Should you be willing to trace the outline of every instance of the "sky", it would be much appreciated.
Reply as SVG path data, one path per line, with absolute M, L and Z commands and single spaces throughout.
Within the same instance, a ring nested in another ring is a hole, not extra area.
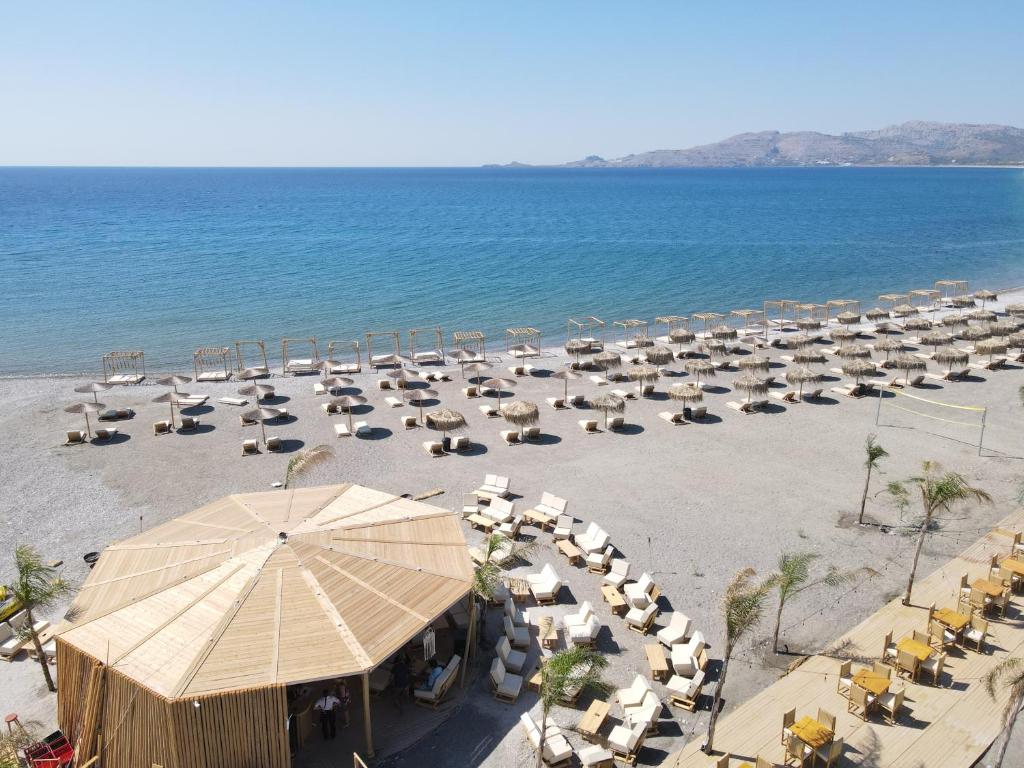
M 514 2 L 259 2 L 58 2 L 5 2 L 0 10 L 0 165 L 336 166 L 465 166 L 504 162 L 557 163 L 595 154 L 608 158 L 655 149 L 682 148 L 758 129 L 837 132 L 878 128 L 910 119 L 1024 125 L 1020 75 L 1024 68 L 1024 3 L 884 2 L 591 2 L 518 0 Z

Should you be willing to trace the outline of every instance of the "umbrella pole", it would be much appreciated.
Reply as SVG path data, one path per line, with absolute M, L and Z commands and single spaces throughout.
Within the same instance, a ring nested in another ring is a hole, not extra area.
M 172 400 L 169 404 L 171 418 L 170 420 L 172 429 L 175 429 L 174 410 L 174 404 Z
M 83 414 L 85 418 L 86 424 L 86 432 L 88 437 L 90 438 L 92 437 L 91 432 L 88 414 L 89 413 L 85 412 Z
M 260 419 L 260 423 L 262 436 L 264 445 L 267 443 L 266 436 L 265 425 L 263 417 L 261 415 Z
M 347 408 L 349 432 L 351 432 L 353 428 L 351 405 Z
M 564 379 L 564 390 L 563 399 L 566 400 L 568 399 L 567 389 L 567 385 L 568 379 Z

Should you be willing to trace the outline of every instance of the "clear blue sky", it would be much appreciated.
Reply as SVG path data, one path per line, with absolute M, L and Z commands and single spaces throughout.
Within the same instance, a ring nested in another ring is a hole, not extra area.
M 443 2 L 80 2 L 6 2 L 0 10 L 0 164 L 167 165 L 475 165 L 488 162 L 559 162 L 593 154 L 611 157 L 658 148 L 678 148 L 720 139 L 739 132 L 765 129 L 838 131 L 876 128 L 910 119 L 1023 125 L 1024 3 L 883 2 L 570 2 L 566 0 Z

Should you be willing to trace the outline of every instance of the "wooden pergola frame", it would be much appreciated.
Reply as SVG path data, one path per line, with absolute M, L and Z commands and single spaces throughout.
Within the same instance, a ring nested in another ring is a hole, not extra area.
M 375 369 L 385 365 L 392 365 L 396 363 L 391 362 L 383 363 L 383 359 L 392 355 L 396 358 L 400 358 L 401 354 L 400 347 L 400 331 L 394 331 L 370 332 L 365 333 L 367 352 L 368 364 Z M 375 355 L 373 351 L 374 339 L 390 338 L 392 341 L 392 351 L 385 353 Z M 401 365 L 400 361 L 396 364 Z
M 941 291 L 934 289 L 916 289 L 910 291 L 908 295 L 911 306 L 916 306 L 915 299 L 923 299 L 922 306 L 926 307 L 930 305 L 933 310 L 938 308 L 942 296 Z
M 269 375 L 269 367 L 265 343 L 263 339 L 257 340 L 236 340 L 234 343 L 235 347 L 236 367 L 238 373 L 248 368 L 261 369 L 265 375 Z M 246 355 L 242 352 L 247 349 L 256 351 L 260 365 L 250 366 L 246 365 Z
M 910 298 L 909 293 L 886 293 L 878 296 L 878 300 L 884 304 L 889 304 L 888 308 L 890 311 L 897 305 L 901 303 L 909 302 Z
M 836 315 L 846 311 L 851 311 L 859 315 L 861 314 L 861 304 L 859 300 L 845 299 L 832 299 L 825 302 L 826 312 L 826 324 L 833 319 L 832 310 L 836 310 Z
M 116 384 L 136 384 L 142 381 L 146 375 L 145 368 L 144 351 L 140 350 L 111 351 L 103 355 L 101 361 L 103 372 L 103 379 L 105 383 Z
M 566 339 L 567 343 L 572 340 L 588 342 L 592 351 L 596 352 L 603 351 L 605 345 L 606 323 L 595 316 L 588 316 L 580 318 L 568 318 Z
M 718 323 L 725 320 L 725 315 L 721 313 L 709 311 L 704 312 L 694 313 L 691 316 L 691 320 L 700 320 L 703 324 L 703 329 L 701 333 L 706 336 L 709 330 L 709 325 L 713 323 Z
M 953 280 L 945 279 L 934 282 L 934 288 L 940 291 L 943 299 L 952 298 L 961 295 L 967 295 L 969 286 L 968 281 L 964 280 Z
M 670 342 L 670 335 L 673 330 L 679 329 L 690 330 L 690 320 L 688 316 L 674 315 L 665 315 L 654 318 L 655 328 L 656 340 L 666 342 Z M 666 331 L 664 336 L 657 336 L 657 326 L 666 325 Z
M 649 322 L 645 320 L 635 319 L 627 319 L 623 320 L 618 320 L 613 322 L 613 329 L 617 329 L 620 336 L 615 342 L 616 345 L 624 349 L 634 349 L 639 347 L 641 339 L 649 339 Z
M 438 363 L 443 364 L 445 360 L 443 333 L 440 326 L 409 329 L 409 357 L 414 364 L 427 363 Z M 433 334 L 435 343 L 434 347 L 425 352 L 418 352 L 417 338 L 429 334 Z
M 539 357 L 541 348 L 541 331 L 533 327 L 528 326 L 524 327 L 514 327 L 506 328 L 505 333 L 505 350 L 507 354 L 511 354 L 515 357 L 523 359 L 530 357 Z M 533 346 L 537 350 L 537 354 L 510 351 L 512 347 L 520 344 Z
M 319 370 L 320 357 L 315 336 L 303 338 L 281 338 L 282 375 L 304 373 L 311 373 Z M 311 354 L 309 358 L 303 358 L 293 359 L 291 349 L 292 345 L 308 345 Z
M 471 331 L 457 331 L 453 332 L 452 337 L 454 347 L 460 350 L 473 354 L 475 357 L 473 361 L 486 361 L 486 338 L 483 332 L 478 330 Z
M 771 325 L 774 325 L 781 331 L 786 328 L 787 318 L 787 311 L 792 310 L 794 323 L 796 318 L 796 307 L 801 303 L 794 300 L 781 300 L 765 300 L 763 303 L 763 313 L 765 321 L 765 339 L 768 340 L 768 332 Z M 778 317 L 775 319 L 770 318 L 770 312 L 777 312 Z
M 333 363 L 337 363 L 330 366 L 330 373 L 335 374 L 342 374 L 357 373 L 362 370 L 361 363 L 361 346 L 358 340 L 343 341 L 339 340 L 329 340 L 327 347 L 327 360 Z M 347 348 L 346 351 L 350 349 L 355 355 L 355 363 L 338 363 L 334 354 L 335 349 Z
M 194 351 L 193 360 L 194 377 L 196 381 L 227 381 L 231 375 L 231 353 L 229 347 L 201 347 Z
M 751 318 L 754 318 L 753 326 L 762 326 L 762 330 L 765 326 L 765 315 L 763 310 L 747 309 L 747 308 L 730 310 L 730 318 L 734 317 L 742 319 L 743 323 L 743 328 L 738 330 L 742 336 L 758 335 L 761 331 L 755 327 L 751 329 Z

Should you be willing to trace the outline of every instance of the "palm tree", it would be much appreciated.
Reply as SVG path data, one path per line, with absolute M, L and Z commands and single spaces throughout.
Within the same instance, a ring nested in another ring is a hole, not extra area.
M 1003 713 L 1003 723 L 1005 734 L 995 758 L 993 768 L 999 768 L 1002 764 L 1016 719 L 1024 703 L 1024 659 L 1017 657 L 1008 657 L 1001 662 L 986 675 L 985 682 L 986 688 L 991 697 L 995 699 L 999 688 L 1009 689 L 1009 698 Z
M 16 577 L 11 587 L 12 594 L 21 603 L 26 615 L 25 632 L 35 648 L 36 655 L 42 669 L 48 690 L 52 693 L 56 690 L 42 646 L 34 627 L 35 622 L 34 611 L 49 608 L 72 589 L 68 582 L 58 575 L 56 569 L 43 563 L 41 557 L 33 547 L 26 545 L 18 545 L 15 550 Z
M 877 442 L 875 434 L 869 434 L 865 442 L 865 451 L 866 457 L 864 465 L 867 471 L 865 483 L 862 495 L 858 524 L 862 525 L 872 472 L 879 467 L 879 461 L 889 455 L 885 449 Z
M 715 729 L 721 705 L 722 693 L 731 656 L 738 642 L 758 624 L 763 614 L 765 600 L 774 583 L 774 577 L 758 582 L 753 582 L 756 572 L 751 568 L 746 568 L 737 573 L 727 588 L 722 603 L 726 629 L 726 634 L 722 666 L 716 688 L 708 724 L 706 739 L 702 749 L 706 754 L 712 754 Z
M 907 506 L 910 489 L 917 489 L 920 495 L 923 512 L 923 516 L 903 604 L 909 607 L 919 558 L 925 538 L 930 529 L 933 518 L 937 512 L 950 510 L 953 505 L 973 500 L 990 503 L 992 497 L 984 490 L 971 486 L 962 475 L 952 472 L 944 472 L 941 466 L 936 462 L 928 460 L 922 463 L 922 474 L 899 482 L 889 483 L 888 490 L 902 508 Z
M 477 612 L 479 617 L 477 636 L 482 643 L 486 605 L 494 601 L 502 582 L 502 572 L 503 568 L 514 563 L 526 560 L 536 545 L 536 541 L 526 542 L 517 542 L 499 533 L 492 533 L 485 539 L 483 549 L 484 555 L 483 562 L 474 569 L 472 591 L 476 599 L 483 604 Z M 498 558 L 497 554 L 504 549 L 508 550 L 505 555 Z
M 572 694 L 586 690 L 596 693 L 607 693 L 611 688 L 603 679 L 603 673 L 608 664 L 607 659 L 592 648 L 581 646 L 572 646 L 549 657 L 541 666 L 540 696 L 542 708 L 542 717 L 540 725 L 540 739 L 537 755 L 537 768 L 543 768 L 543 758 L 546 739 L 547 722 L 551 709 L 560 702 L 571 698 Z
M 834 566 L 830 566 L 825 574 L 817 578 L 811 579 L 811 564 L 819 556 L 815 553 L 805 552 L 801 553 L 784 553 L 779 556 L 777 573 L 773 575 L 772 582 L 778 593 L 778 603 L 773 634 L 773 653 L 778 653 L 778 641 L 783 610 L 788 600 L 809 589 L 820 586 L 835 586 L 852 580 L 859 571 L 842 572 Z
M 306 473 L 319 464 L 325 461 L 333 456 L 333 449 L 326 445 L 319 445 L 299 451 L 289 459 L 282 488 L 287 488 L 290 482 Z

